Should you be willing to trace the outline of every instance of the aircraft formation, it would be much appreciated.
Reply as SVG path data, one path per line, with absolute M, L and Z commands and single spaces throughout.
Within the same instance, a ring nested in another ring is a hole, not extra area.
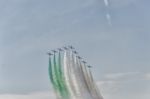
M 59 53 L 65 51 L 65 50 L 69 50 L 73 51 L 73 52 L 76 56 L 78 59 L 82 60 L 83 65 L 84 64 L 87 64 L 87 62 L 81 59 L 84 59 L 82 57 L 78 55 L 79 53 L 74 49 L 76 48 L 71 45 L 68 46 L 65 46 L 61 48 L 59 48 L 55 50 L 51 50 L 51 52 L 46 53 L 50 56 L 54 55 L 55 53 Z M 89 65 L 86 67 L 91 68 L 93 67 Z
M 56 50 L 52 50 L 46 54 L 50 55 L 49 56 L 49 66 L 48 70 L 49 74 L 49 78 L 53 87 L 53 89 L 56 95 L 56 99 L 103 99 L 103 97 L 101 95 L 92 75 L 91 70 L 92 66 L 86 64 L 88 63 L 82 59 L 84 58 L 81 57 L 73 46 L 64 46 L 66 47 L 59 48 Z

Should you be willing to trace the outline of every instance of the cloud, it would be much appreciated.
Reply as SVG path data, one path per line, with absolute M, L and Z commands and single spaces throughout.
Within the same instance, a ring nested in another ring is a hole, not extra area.
M 103 99 L 149 99 L 150 97 L 149 92 L 150 94 L 150 88 L 149 83 L 150 77 L 150 73 L 134 72 L 125 72 L 121 73 L 122 72 L 118 73 L 114 73 L 106 74 L 103 79 L 103 80 L 97 82 L 97 84 L 101 92 L 103 97 L 105 98 Z
M 145 79 L 150 80 L 150 73 L 146 73 L 148 74 L 145 74 Z
M 107 93 L 114 93 L 118 91 L 119 89 L 119 82 L 118 81 L 114 81 L 108 80 L 110 81 L 98 81 L 97 84 L 99 88 L 102 93 L 102 96 L 104 92 L 104 94 Z
M 105 75 L 105 77 L 106 79 L 117 80 L 124 78 L 130 78 L 134 76 L 136 76 L 140 74 L 140 72 L 127 72 L 123 73 L 114 73 Z
M 105 98 L 103 99 L 150 99 L 150 94 L 149 96 L 150 90 L 149 82 L 146 82 L 148 81 L 142 79 L 138 80 L 134 80 L 134 77 L 132 77 L 132 81 L 126 82 L 125 82 L 121 80 L 118 80 L 120 81 L 114 79 L 112 80 L 106 80 L 98 81 L 97 84 L 103 97 Z M 120 76 L 116 76 L 119 78 L 124 76 L 122 75 L 121 75 L 117 74 Z M 149 74 L 148 77 L 149 79 Z M 144 83 L 146 84 L 143 84 Z
M 35 92 L 37 93 L 23 94 L 0 94 L 0 99 L 56 99 L 54 93 L 52 92 Z

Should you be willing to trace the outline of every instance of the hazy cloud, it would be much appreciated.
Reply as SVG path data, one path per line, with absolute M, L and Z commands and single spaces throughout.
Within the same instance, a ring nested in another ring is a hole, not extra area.
M 106 79 L 115 80 L 128 78 L 128 80 L 131 76 L 133 79 L 133 75 L 135 78 L 135 76 L 139 76 L 140 72 L 126 72 L 124 73 L 114 73 L 105 75 L 105 77 Z
M 150 73 L 146 73 L 145 75 L 145 79 L 150 80 Z
M 0 99 L 56 99 L 54 93 L 52 92 L 36 92 L 36 93 L 22 94 L 0 94 Z

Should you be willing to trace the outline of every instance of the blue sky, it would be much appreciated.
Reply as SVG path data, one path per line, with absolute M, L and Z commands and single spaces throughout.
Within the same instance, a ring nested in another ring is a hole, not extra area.
M 50 50 L 66 45 L 73 45 L 84 59 L 93 67 L 92 71 L 95 79 L 105 99 L 149 99 L 150 97 L 150 48 L 150 20 L 149 5 L 150 1 L 146 0 L 109 0 L 109 7 L 106 7 L 103 0 L 0 0 L 0 98 L 5 99 L 45 99 L 53 98 L 54 96 L 49 82 L 47 70 L 48 64 L 48 58 L 45 53 Z M 107 22 L 106 14 L 109 13 L 111 17 L 111 25 Z

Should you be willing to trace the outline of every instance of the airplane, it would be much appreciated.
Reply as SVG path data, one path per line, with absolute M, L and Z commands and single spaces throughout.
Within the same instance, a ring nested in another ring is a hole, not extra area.
M 66 50 L 68 50 L 68 48 L 66 47 L 62 47 Z
M 72 46 L 67 46 L 71 49 L 76 49 Z
M 74 51 L 74 54 L 78 54 L 78 52 L 76 51 Z
M 87 62 L 83 61 L 82 61 L 85 65 Z
M 49 56 L 54 55 L 48 52 L 47 54 L 48 54 Z
M 77 57 L 78 59 L 82 59 L 82 57 L 78 56 Z
M 59 51 L 64 51 L 60 48 L 58 48 Z
M 51 51 L 55 54 L 57 51 L 56 50 L 53 50 Z
M 93 67 L 89 65 L 88 68 L 92 68 Z

